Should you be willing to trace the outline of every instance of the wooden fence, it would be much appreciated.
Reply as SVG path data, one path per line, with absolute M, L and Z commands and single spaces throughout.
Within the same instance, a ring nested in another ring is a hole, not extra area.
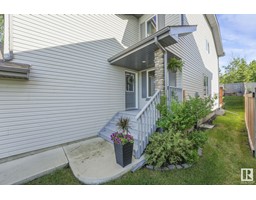
M 256 99 L 255 97 L 255 93 L 244 94 L 245 102 L 245 118 L 246 126 L 248 134 L 249 141 L 250 147 L 253 152 L 254 157 L 255 155 L 255 147 L 256 141 L 255 143 L 256 137 L 256 122 L 255 124 L 256 116 L 256 107 L 255 103 Z
M 224 92 L 223 87 L 220 87 L 219 90 L 219 104 L 221 108 L 223 105 L 223 94 Z

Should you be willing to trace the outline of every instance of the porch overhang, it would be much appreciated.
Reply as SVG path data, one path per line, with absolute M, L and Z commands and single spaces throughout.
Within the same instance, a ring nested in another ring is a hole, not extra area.
M 120 52 L 108 59 L 108 62 L 113 65 L 124 67 L 136 70 L 140 70 L 149 68 L 154 66 L 154 53 L 159 47 L 157 43 L 158 42 L 164 47 L 172 45 L 178 42 L 179 37 L 184 36 L 196 31 L 196 25 L 188 25 L 186 26 L 168 26 L 164 28 L 149 36 L 135 44 Z

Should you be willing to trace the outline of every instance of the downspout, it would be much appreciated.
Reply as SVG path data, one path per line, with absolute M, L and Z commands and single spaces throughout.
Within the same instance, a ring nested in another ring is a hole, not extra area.
M 167 66 L 167 51 L 158 41 L 157 37 L 155 37 L 154 40 L 155 43 L 159 48 L 160 49 L 164 52 L 164 75 L 165 81 L 164 79 L 165 85 L 164 83 L 165 90 L 165 94 L 167 94 L 167 83 L 168 79 L 167 81 L 168 78 L 167 73 L 168 75 Z

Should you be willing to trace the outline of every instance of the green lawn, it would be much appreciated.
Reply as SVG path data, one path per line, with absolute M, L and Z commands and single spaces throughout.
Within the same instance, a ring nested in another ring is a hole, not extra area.
M 213 123 L 215 124 L 215 128 L 211 130 L 207 130 L 208 136 L 208 140 L 203 150 L 203 155 L 198 162 L 188 169 L 175 170 L 162 172 L 158 171 L 152 171 L 145 168 L 139 170 L 134 173 L 127 173 L 122 177 L 106 184 L 127 185 L 144 185 L 151 184 L 149 185 L 166 184 L 170 185 L 175 184 L 190 184 L 188 185 L 197 184 L 255 184 L 255 180 L 254 182 L 241 183 L 240 178 L 240 172 L 241 168 L 255 168 L 254 173 L 256 170 L 256 159 L 252 157 L 249 147 L 248 142 L 244 119 L 243 101 L 243 97 L 225 97 L 225 108 L 227 111 L 225 115 L 217 117 Z M 30 184 L 78 184 L 78 181 L 75 180 L 69 168 L 60 170 L 50 175 L 45 176 L 29 183 Z
M 65 167 L 67 168 L 57 170 L 54 172 L 50 174 L 44 176 L 40 178 L 34 180 L 26 184 L 29 185 L 77 185 L 81 183 L 74 177 L 72 172 L 70 168 L 69 167 Z

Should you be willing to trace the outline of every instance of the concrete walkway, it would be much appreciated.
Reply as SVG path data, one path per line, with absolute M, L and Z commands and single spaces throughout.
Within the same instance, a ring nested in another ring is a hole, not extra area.
M 62 148 L 55 148 L 57 149 L 50 150 L 18 159 L 4 163 L 0 164 L 0 185 L 22 184 L 44 175 L 48 174 L 57 169 L 62 168 L 68 165 L 68 161 Z
M 124 168 L 117 164 L 115 158 L 114 145 L 107 142 L 101 138 L 95 138 L 90 140 L 84 141 L 66 146 L 65 145 L 64 149 L 69 161 L 69 164 L 75 177 L 81 182 L 85 184 L 100 184 L 117 178 L 128 172 L 136 166 L 139 162 L 143 160 L 142 156 L 141 159 L 133 159 L 131 164 L 125 167 Z
M 44 175 L 48 174 L 57 169 L 65 167 L 69 164 L 72 171 L 76 178 L 81 182 L 85 184 L 99 184 L 118 178 L 135 167 L 139 163 L 143 160 L 143 156 L 140 160 L 133 159 L 132 163 L 124 168 L 116 164 L 113 144 L 111 144 L 101 138 L 95 138 L 83 141 L 43 152 L 0 164 L 0 185 L 22 184 Z

